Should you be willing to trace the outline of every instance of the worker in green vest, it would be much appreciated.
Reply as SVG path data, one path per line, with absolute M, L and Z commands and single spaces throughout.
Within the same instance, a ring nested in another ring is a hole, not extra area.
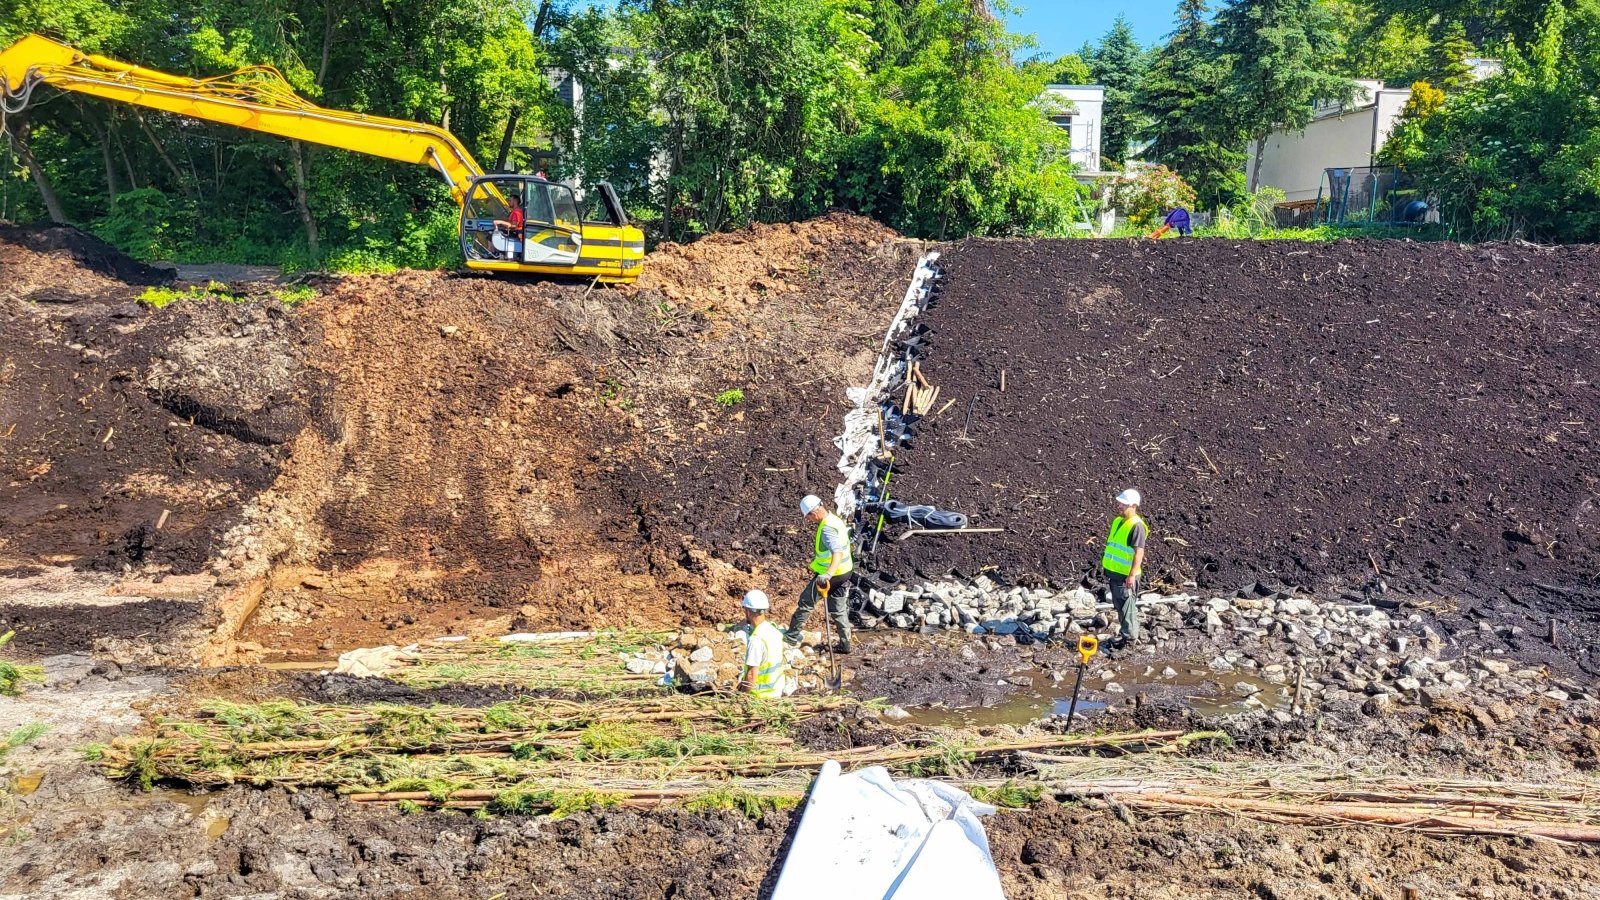
M 751 590 L 744 595 L 742 606 L 746 621 L 750 628 L 739 690 L 764 699 L 782 698 L 785 689 L 786 671 L 782 631 L 766 617 L 771 605 L 768 596 L 761 590 Z
M 848 527 L 840 517 L 826 509 L 818 496 L 809 495 L 801 500 L 800 508 L 808 523 L 816 524 L 812 561 L 809 568 L 812 574 L 790 621 L 785 640 L 792 645 L 798 645 L 805 625 L 820 595 L 827 597 L 827 611 L 838 629 L 838 640 L 833 652 L 847 654 L 851 652 L 851 630 L 847 597 L 849 578 L 854 569 Z
M 1139 639 L 1139 621 L 1137 605 L 1138 583 L 1141 577 L 1147 537 L 1147 526 L 1137 511 L 1142 499 L 1137 489 L 1127 488 L 1114 498 L 1120 511 L 1111 526 L 1102 560 L 1112 602 L 1118 611 L 1120 622 L 1119 636 L 1111 643 L 1111 649 L 1120 649 Z

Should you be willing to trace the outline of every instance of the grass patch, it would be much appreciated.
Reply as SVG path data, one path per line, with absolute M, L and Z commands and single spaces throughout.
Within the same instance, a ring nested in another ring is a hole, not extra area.
M 203 712 L 227 727 L 227 736 L 234 741 L 249 743 L 320 736 L 320 729 L 307 729 L 314 721 L 301 706 L 291 701 L 278 700 L 252 704 L 213 700 L 200 707 Z
M 972 787 L 971 794 L 977 800 L 998 807 L 1014 809 L 1025 809 L 1041 801 L 1043 791 L 1042 786 L 1037 784 L 1021 784 L 1010 780 L 998 786 L 977 785 Z
M 975 760 L 975 754 L 958 743 L 947 741 L 941 741 L 934 745 L 932 753 L 904 764 L 904 773 L 911 777 L 960 777 L 968 774 L 971 763 Z
M 273 296 L 285 305 L 292 305 L 310 300 L 316 296 L 316 290 L 308 286 L 302 285 L 297 287 L 276 289 L 272 291 Z
M 4 759 L 8 753 L 36 740 L 48 731 L 48 726 L 41 722 L 30 722 L 11 731 L 0 744 L 0 760 Z
M 722 392 L 715 397 L 715 402 L 720 405 L 726 408 L 730 408 L 744 401 L 744 393 L 742 389 L 734 388 Z
M 547 813 L 554 820 L 579 812 L 616 807 L 622 803 L 624 796 L 620 794 L 590 789 L 532 789 L 519 786 L 498 793 L 487 807 L 491 812 L 512 815 L 534 815 Z
M 744 791 L 729 786 L 686 799 L 683 804 L 684 809 L 693 812 L 726 811 L 736 811 L 755 821 L 763 819 L 767 813 L 795 809 L 804 797 L 798 794 L 764 794 Z
M 585 728 L 579 738 L 579 744 L 584 752 L 584 756 L 604 759 L 637 758 L 646 744 L 652 740 L 648 732 L 636 725 L 625 723 L 595 723 Z
M 31 683 L 42 683 L 44 679 L 43 669 L 39 666 L 13 663 L 0 658 L 0 695 L 16 697 L 20 695 L 24 685 Z M 15 633 L 13 629 L 0 636 L 0 649 L 11 641 Z
M 209 300 L 227 302 L 240 302 L 241 298 L 231 293 L 226 284 L 212 280 L 205 287 L 195 286 L 182 290 L 158 286 L 146 288 L 137 299 L 148 303 L 158 309 L 177 301 L 204 301 Z

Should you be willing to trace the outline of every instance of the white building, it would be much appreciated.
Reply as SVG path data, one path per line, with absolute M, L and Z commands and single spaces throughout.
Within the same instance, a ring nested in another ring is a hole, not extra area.
M 1071 142 L 1070 159 L 1080 170 L 1079 175 L 1101 175 L 1101 121 L 1105 90 L 1101 85 L 1071 85 L 1051 84 L 1046 86 L 1040 105 L 1051 121 L 1069 134 Z
M 1317 106 L 1312 120 L 1303 131 L 1275 131 L 1267 138 L 1262 149 L 1258 183 L 1249 183 L 1251 191 L 1260 186 L 1277 187 L 1285 192 L 1287 202 L 1316 200 L 1326 168 L 1372 166 L 1411 93 L 1410 89 L 1388 89 L 1379 81 L 1357 81 L 1360 88 L 1354 100 L 1348 104 L 1322 103 Z M 1246 178 L 1250 178 L 1255 170 L 1257 144 L 1252 140 L 1246 154 Z

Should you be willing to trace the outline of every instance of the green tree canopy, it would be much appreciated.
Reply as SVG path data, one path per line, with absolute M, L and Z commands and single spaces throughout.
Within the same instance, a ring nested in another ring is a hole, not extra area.
M 1111 28 L 1086 58 L 1093 81 L 1105 87 L 1105 104 L 1102 111 L 1101 127 L 1102 131 L 1101 152 L 1103 156 L 1119 164 L 1127 158 L 1131 145 L 1140 127 L 1139 113 L 1135 102 L 1149 64 L 1149 57 L 1139 45 L 1126 18 L 1120 14 Z
M 1157 53 L 1136 100 L 1144 125 L 1141 136 L 1150 142 L 1143 158 L 1169 166 L 1191 185 L 1202 208 L 1212 209 L 1234 203 L 1243 192 L 1244 153 L 1239 149 L 1242 142 L 1235 116 L 1223 98 L 1230 71 L 1213 43 L 1204 0 L 1181 0 L 1177 12 L 1177 27 Z
M 1315 101 L 1345 101 L 1353 95 L 1355 84 L 1333 70 L 1337 42 L 1330 13 L 1315 0 L 1228 0 L 1214 23 L 1220 57 L 1230 73 L 1223 93 L 1237 115 L 1239 130 L 1256 142 L 1257 150 L 1250 180 L 1251 190 L 1259 184 L 1260 149 L 1273 129 L 1303 129 L 1312 119 Z

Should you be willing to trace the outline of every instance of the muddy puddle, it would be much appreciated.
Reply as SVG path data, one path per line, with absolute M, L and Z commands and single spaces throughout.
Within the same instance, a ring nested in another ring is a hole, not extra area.
M 1202 716 L 1220 716 L 1258 708 L 1272 710 L 1291 706 L 1294 687 L 1249 671 L 1217 672 L 1188 661 L 1148 662 L 1097 662 L 1092 663 L 1083 674 L 1075 715 L 1080 719 L 1136 697 L 1139 702 L 1176 702 L 1187 706 Z M 1045 718 L 1069 715 L 1078 666 L 1055 669 L 1037 667 L 1024 669 L 996 679 L 997 686 L 1014 686 L 1004 698 L 992 704 L 958 707 L 939 705 L 906 708 L 910 723 L 971 728 L 1006 725 L 1021 726 Z

